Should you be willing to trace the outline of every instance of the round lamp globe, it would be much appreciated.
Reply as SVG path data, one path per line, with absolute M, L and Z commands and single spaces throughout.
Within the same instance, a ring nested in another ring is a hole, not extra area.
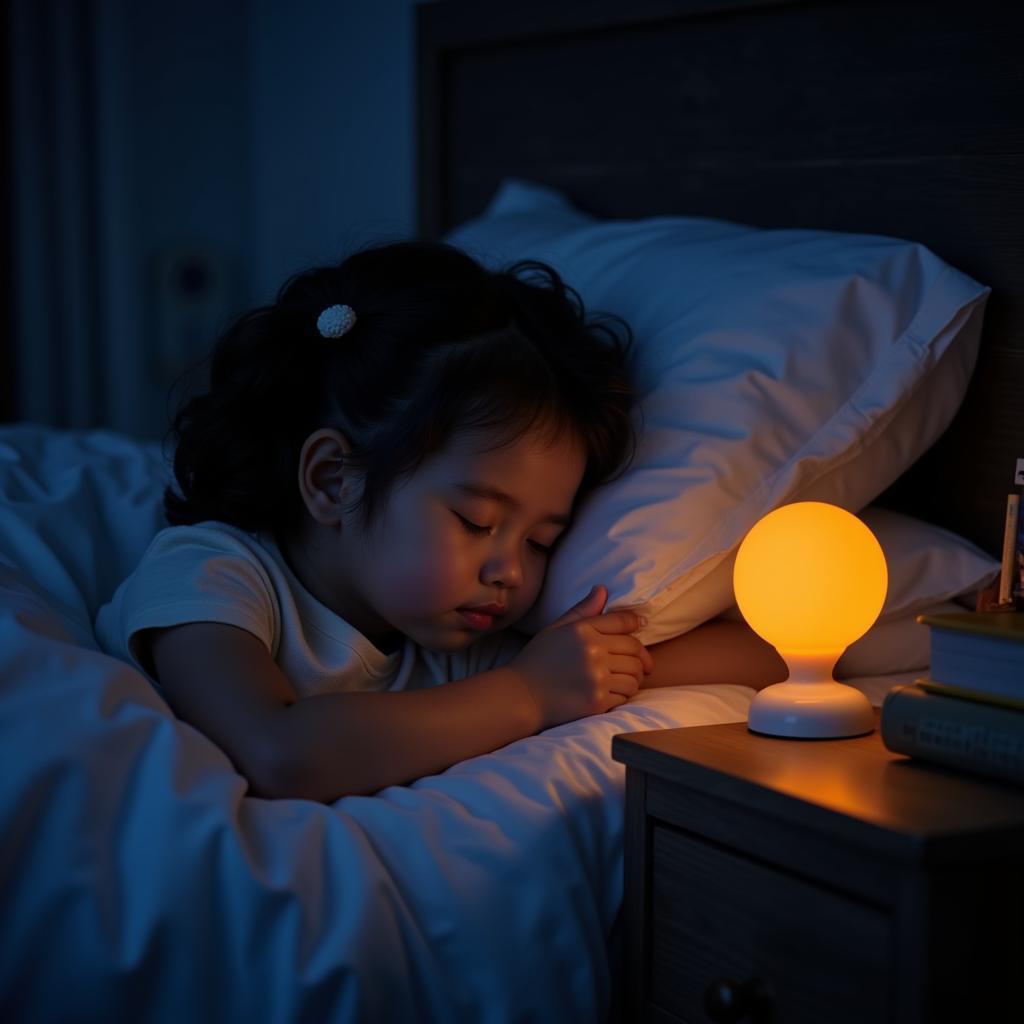
M 878 618 L 886 597 L 888 578 L 884 554 L 876 538 L 861 520 L 838 506 L 809 500 L 782 506 L 762 518 L 748 533 L 738 549 L 733 575 L 736 602 L 749 627 L 778 650 L 790 669 L 789 679 L 759 692 L 752 703 L 748 721 L 750 729 L 775 735 L 811 737 L 849 736 L 873 729 L 873 710 L 863 694 L 832 679 L 832 669 L 847 646 L 864 634 Z

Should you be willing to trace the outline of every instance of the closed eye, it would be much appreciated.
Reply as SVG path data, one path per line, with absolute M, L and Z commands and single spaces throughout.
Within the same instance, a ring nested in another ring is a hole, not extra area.
M 490 535 L 491 527 L 482 526 L 474 523 L 468 520 L 453 510 L 453 513 L 467 531 L 475 535 Z
M 474 523 L 453 510 L 454 514 L 466 531 L 476 536 L 490 535 L 492 528 Z M 551 546 L 542 544 L 536 541 L 530 540 L 528 542 L 535 551 L 542 555 L 546 556 L 550 554 L 551 550 Z

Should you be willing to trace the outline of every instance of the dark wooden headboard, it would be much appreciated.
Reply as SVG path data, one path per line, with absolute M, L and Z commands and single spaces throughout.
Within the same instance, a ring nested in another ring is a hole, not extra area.
M 947 261 L 992 288 L 977 367 L 964 405 L 945 435 L 877 501 L 967 536 L 997 557 L 1001 551 L 1003 514 L 1017 456 L 1024 456 L 1024 17 L 1021 6 L 994 0 L 874 3 L 701 0 L 534 0 L 504 3 L 443 0 L 418 6 L 419 228 L 423 237 L 435 237 L 482 210 L 502 178 L 512 175 L 560 187 L 583 209 L 608 218 L 679 214 L 719 217 L 765 227 L 803 227 L 883 234 L 922 242 Z

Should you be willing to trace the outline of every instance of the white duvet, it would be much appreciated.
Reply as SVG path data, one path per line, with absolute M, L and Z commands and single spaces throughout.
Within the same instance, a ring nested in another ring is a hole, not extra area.
M 612 986 L 609 947 L 621 899 L 624 768 L 610 758 L 611 737 L 618 732 L 742 720 L 753 691 L 733 686 L 671 688 L 648 692 L 614 712 L 562 725 L 413 784 L 325 805 L 304 801 L 254 799 L 219 749 L 172 714 L 138 671 L 100 652 L 91 633 L 91 619 L 161 525 L 160 494 L 166 471 L 158 449 L 104 432 L 67 432 L 21 424 L 0 429 L 0 736 L 2 743 L 0 894 L 0 1018 L 6 1021 L 531 1022 L 601 1021 L 609 1010 Z

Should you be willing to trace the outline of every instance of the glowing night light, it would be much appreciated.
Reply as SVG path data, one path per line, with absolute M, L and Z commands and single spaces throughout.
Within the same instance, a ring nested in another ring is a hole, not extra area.
M 762 689 L 751 702 L 747 725 L 754 732 L 802 738 L 831 738 L 866 734 L 874 729 L 874 711 L 862 692 L 834 680 L 831 671 L 847 646 L 863 635 L 878 618 L 887 593 L 887 568 L 880 544 L 865 524 L 851 513 L 831 504 L 809 501 L 782 506 L 762 518 L 748 533 L 739 547 L 733 574 L 736 600 L 743 617 L 755 632 L 775 647 L 791 670 L 787 680 Z

